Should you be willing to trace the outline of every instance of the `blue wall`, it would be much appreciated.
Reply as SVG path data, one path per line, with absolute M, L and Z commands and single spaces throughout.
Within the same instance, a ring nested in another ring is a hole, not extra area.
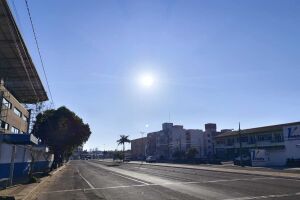
M 28 162 L 25 162 L 21 163 L 15 163 L 14 166 L 14 178 L 26 177 L 29 173 L 30 163 Z M 33 172 L 41 172 L 49 170 L 49 167 L 51 163 L 48 161 L 38 161 L 40 162 L 35 162 L 33 168 Z M 10 169 L 10 163 L 4 163 L 6 164 L 1 163 L 0 166 L 0 179 L 3 178 L 7 178 L 9 177 Z

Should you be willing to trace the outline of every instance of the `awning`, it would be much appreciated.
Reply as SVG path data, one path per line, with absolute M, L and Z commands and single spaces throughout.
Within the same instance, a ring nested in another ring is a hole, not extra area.
M 35 103 L 44 101 L 48 100 L 47 94 L 40 79 L 38 74 L 21 34 L 19 30 L 12 14 L 6 0 L 0 0 L 0 78 L 4 79 L 5 86 L 20 103 Z

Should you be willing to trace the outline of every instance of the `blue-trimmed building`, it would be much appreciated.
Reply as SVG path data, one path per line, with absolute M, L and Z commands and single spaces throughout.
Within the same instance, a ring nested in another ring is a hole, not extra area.
M 39 103 L 48 100 L 47 94 L 40 79 L 36 69 L 26 46 L 7 1 L 5 0 L 0 0 L 0 14 L 1 18 L 0 23 L 0 185 L 2 180 L 6 180 L 12 178 L 26 177 L 31 172 L 38 172 L 50 169 L 53 159 L 53 154 L 50 153 L 47 147 L 39 145 L 39 140 L 34 136 L 29 134 L 30 124 L 33 113 L 27 107 L 34 107 Z
M 251 155 L 251 159 L 258 165 L 263 166 L 269 165 L 270 166 L 283 166 L 287 164 L 291 160 L 300 160 L 300 122 L 294 122 L 292 123 L 288 123 L 254 128 L 246 129 L 240 131 L 228 131 L 219 135 L 215 137 L 216 142 L 215 151 L 216 156 L 224 160 L 232 160 L 240 155 L 240 151 L 245 155 Z M 258 160 L 257 154 L 260 152 L 264 154 Z M 255 150 L 256 154 L 252 154 Z M 240 140 L 241 142 L 241 149 L 240 146 Z

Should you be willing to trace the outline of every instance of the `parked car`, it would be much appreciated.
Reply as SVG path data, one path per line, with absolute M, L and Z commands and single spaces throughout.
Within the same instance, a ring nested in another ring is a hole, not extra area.
M 146 162 L 151 163 L 156 162 L 156 158 L 153 156 L 149 156 L 146 158 Z
M 251 166 L 251 160 L 250 156 L 246 155 L 242 155 L 242 163 L 241 160 L 240 156 L 236 157 L 233 161 L 234 165 L 240 165 L 242 164 L 246 166 Z
M 125 156 L 124 161 L 125 162 L 130 162 L 131 160 L 132 159 L 128 156 Z

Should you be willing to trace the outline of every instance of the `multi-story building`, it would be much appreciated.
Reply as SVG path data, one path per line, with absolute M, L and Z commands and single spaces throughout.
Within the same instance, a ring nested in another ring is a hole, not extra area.
M 192 148 L 193 148 L 197 149 L 198 153 L 196 157 L 200 158 L 204 158 L 205 157 L 204 150 L 205 149 L 204 144 L 204 133 L 202 130 L 196 129 L 190 129 L 186 131 L 185 136 L 186 137 L 185 139 L 186 143 L 185 146 L 185 151 L 187 151 Z
M 28 133 L 29 125 L 29 112 L 9 91 L 5 88 L 3 79 L 0 82 L 0 100 L 1 104 L 0 113 L 1 113 L 0 118 L 0 132 L 5 133 Z
M 146 150 L 146 156 L 149 156 L 156 155 L 156 149 L 157 149 L 156 145 L 159 133 L 160 132 L 151 132 L 153 133 L 148 133 L 147 136 L 146 143 L 147 141 Z
M 240 131 L 228 131 L 221 134 L 215 137 L 216 143 L 215 149 L 217 157 L 226 160 L 231 160 L 240 155 L 240 150 L 244 154 L 249 155 L 254 150 L 259 149 L 264 150 L 267 157 L 262 164 L 267 165 L 285 165 L 288 158 L 289 159 L 300 159 L 300 122 L 295 122 L 293 123 L 289 123 L 248 129 L 246 129 Z M 252 155 L 252 160 L 255 156 Z M 241 146 L 239 145 L 241 140 Z
M 131 159 L 136 160 L 143 160 L 145 158 L 146 154 L 146 150 L 147 138 L 145 137 L 141 137 L 143 138 L 139 138 L 137 139 L 131 140 Z
M 214 123 L 208 123 L 206 124 L 205 125 L 205 131 L 203 136 L 203 140 L 204 150 L 203 154 L 205 158 L 213 158 L 215 155 L 214 149 L 215 145 L 215 137 L 221 133 L 217 131 L 217 125 Z
M 80 159 L 80 156 L 83 151 L 83 145 L 81 145 L 79 146 L 73 150 L 73 151 L 72 155 L 70 159 L 76 160 Z
M 39 77 L 36 69 L 31 59 L 29 52 L 21 35 L 12 13 L 6 0 L 0 0 L 0 52 L 0 114 L 0 179 L 5 179 L 9 178 L 11 184 L 14 177 L 24 176 L 28 175 L 30 168 L 33 172 L 47 169 L 51 166 L 53 159 L 53 155 L 48 152 L 48 148 L 39 144 L 39 140 L 32 135 L 28 134 L 29 126 L 30 112 L 26 109 L 25 104 L 34 107 L 39 103 L 48 100 L 47 94 Z M 34 167 L 31 169 L 31 162 L 34 162 Z
M 191 148 L 196 148 L 198 153 L 195 157 L 202 157 L 204 154 L 203 134 L 203 130 L 191 129 L 184 129 L 184 127 L 180 125 L 173 125 L 173 123 L 163 123 L 162 126 L 162 130 L 156 132 L 152 132 L 147 134 L 147 140 L 146 155 L 150 155 L 162 160 L 167 159 L 173 159 L 173 154 L 178 151 L 182 152 L 186 152 Z

